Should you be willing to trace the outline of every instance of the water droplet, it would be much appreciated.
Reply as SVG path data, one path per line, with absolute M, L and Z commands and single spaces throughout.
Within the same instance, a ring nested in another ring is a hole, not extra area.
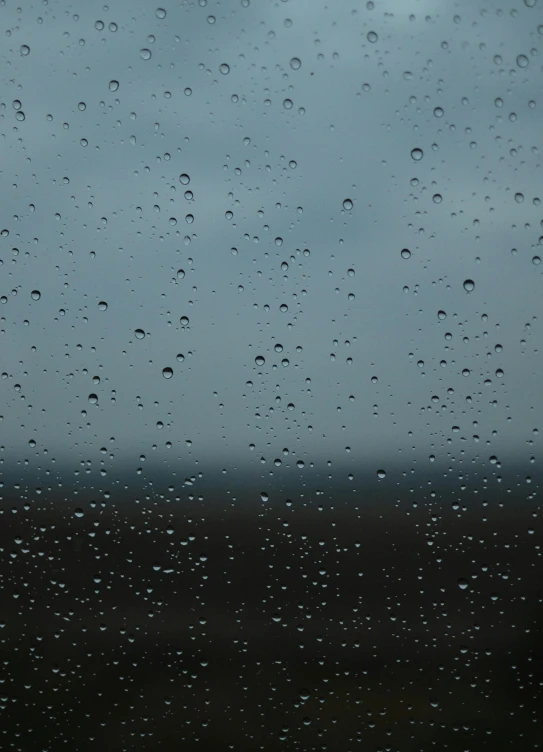
M 98 307 L 100 311 L 106 311 L 108 307 L 108 305 L 105 301 L 101 301 L 98 303 Z
M 301 60 L 296 57 L 292 57 L 290 61 L 290 66 L 293 70 L 297 70 L 300 69 L 301 65 Z
M 462 590 L 466 590 L 468 587 L 468 581 L 462 578 L 458 580 L 458 587 Z
M 98 403 L 98 397 L 95 393 L 91 393 L 90 395 L 89 393 L 88 399 L 89 403 L 93 405 Z
M 529 62 L 529 60 L 527 56 L 522 54 L 517 56 L 516 60 L 517 64 L 520 68 L 524 68 L 528 66 Z
M 100 20 L 97 20 L 95 23 L 95 29 L 100 30 L 100 31 L 104 29 L 104 22 Z
M 377 471 L 377 475 L 379 479 L 384 479 L 386 476 L 386 472 L 383 470 L 381 469 Z
M 464 289 L 468 292 L 473 292 L 475 285 L 472 279 L 466 279 L 463 283 L 463 285 Z
M 228 64 L 224 63 L 222 63 L 219 67 L 221 74 L 226 75 L 230 72 L 230 68 Z
M 119 82 L 116 80 L 111 80 L 109 83 L 109 90 L 110 92 L 114 92 L 118 90 L 119 86 Z
M 145 333 L 143 329 L 136 329 L 135 331 L 135 335 L 137 339 L 142 339 L 145 337 Z
M 77 508 L 74 512 L 74 516 L 78 518 L 82 518 L 84 515 L 84 513 L 82 509 L 81 508 Z
M 188 326 L 189 322 L 189 318 L 187 316 L 183 316 L 180 318 L 180 322 L 181 326 L 185 327 Z
M 411 152 L 411 156 L 414 161 L 419 161 L 422 159 L 423 155 L 423 151 L 419 148 L 414 148 Z
M 265 364 L 265 358 L 262 356 L 258 356 L 255 358 L 255 362 L 257 366 L 261 366 Z
M 160 19 L 164 19 L 166 16 L 166 10 L 162 8 L 157 8 L 155 12 L 156 17 Z
M 40 300 L 41 296 L 41 292 L 38 290 L 34 290 L 31 292 L 31 296 L 32 300 L 36 300 L 34 301 Z
M 152 54 L 150 50 L 146 48 L 144 48 L 140 50 L 140 57 L 144 60 L 148 60 L 151 58 Z
M 185 276 L 185 272 L 183 269 L 179 269 L 177 272 L 177 278 L 179 279 L 183 279 Z
M 441 194 L 434 194 L 432 198 L 433 202 L 437 204 L 439 204 L 442 202 L 442 198 Z
M 436 107 L 434 110 L 434 115 L 436 118 L 440 118 L 443 116 L 444 112 L 444 110 L 440 107 Z
M 291 99 L 287 98 L 283 101 L 283 105 L 286 110 L 292 109 L 293 105 L 293 103 Z
M 541 264 L 541 259 L 539 256 L 535 255 L 532 259 L 532 263 L 535 265 L 537 265 Z
M 347 211 L 348 211 L 352 210 L 353 206 L 353 204 L 352 200 L 347 198 L 343 202 L 343 208 Z
M 378 38 L 378 36 L 376 32 L 375 31 L 371 31 L 367 33 L 367 38 L 370 43 L 374 43 L 377 42 Z
M 182 174 L 181 174 L 179 178 L 180 182 L 184 185 L 188 185 L 190 182 L 190 178 L 188 174 L 184 173 Z
M 518 192 L 516 193 L 515 194 L 515 201 L 518 203 L 522 203 L 524 200 L 524 196 L 522 193 Z
M 269 496 L 267 492 L 261 492 L 260 497 L 263 502 L 267 502 L 269 500 Z
M 439 320 L 445 320 L 447 317 L 447 315 L 445 311 L 441 310 L 439 310 L 437 315 Z
M 28 56 L 30 52 L 30 47 L 27 45 L 21 45 L 20 50 L 21 55 L 24 56 Z
M 407 248 L 403 248 L 401 252 L 401 257 L 404 259 L 408 259 L 411 257 L 411 253 Z
M 173 369 L 170 367 L 166 367 L 162 370 L 162 374 L 165 379 L 169 379 L 172 378 L 173 374 Z

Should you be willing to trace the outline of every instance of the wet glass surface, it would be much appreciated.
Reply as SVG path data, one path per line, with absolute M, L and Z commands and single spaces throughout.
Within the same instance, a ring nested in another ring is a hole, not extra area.
M 171 2 L 1 2 L 2 76 L 0 107 L 2 214 L 0 221 L 0 661 L 0 747 L 7 750 L 356 750 L 513 750 L 541 748 L 541 529 L 540 524 L 543 222 L 541 173 L 543 1 L 481 2 L 266 0 Z

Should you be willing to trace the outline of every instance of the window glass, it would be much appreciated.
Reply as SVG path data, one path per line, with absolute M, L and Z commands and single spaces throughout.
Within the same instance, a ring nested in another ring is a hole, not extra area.
M 424 0 L 184 0 L 88 2 L 0 0 L 2 191 L 0 227 L 0 586 L 2 750 L 304 750 L 537 749 L 541 744 L 541 530 L 540 526 L 543 220 L 541 171 L 543 0 L 428 2 Z

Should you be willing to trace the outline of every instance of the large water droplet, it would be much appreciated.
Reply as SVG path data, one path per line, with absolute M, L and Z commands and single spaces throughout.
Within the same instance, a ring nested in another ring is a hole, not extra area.
M 343 202 L 343 207 L 346 211 L 350 211 L 353 207 L 353 204 L 352 200 L 347 198 Z
M 170 367 L 166 367 L 162 370 L 162 374 L 165 379 L 169 379 L 172 378 L 173 374 L 173 369 Z
M 414 148 L 411 152 L 411 156 L 414 161 L 420 161 L 423 157 L 423 151 L 419 148 Z
M 472 279 L 466 279 L 463 284 L 464 289 L 468 292 L 472 292 L 474 290 L 475 284 Z

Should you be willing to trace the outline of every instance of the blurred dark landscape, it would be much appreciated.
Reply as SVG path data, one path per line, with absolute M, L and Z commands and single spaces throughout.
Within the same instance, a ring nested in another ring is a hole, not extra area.
M 234 472 L 168 486 L 169 481 L 119 482 L 114 490 L 73 483 L 22 486 L 12 479 L 4 482 L 0 533 L 2 561 L 1 640 L 1 748 L 37 752 L 53 750 L 215 750 L 300 749 L 304 750 L 539 749 L 543 743 L 540 721 L 543 672 L 540 527 L 534 493 L 527 499 L 513 473 L 482 493 L 437 474 L 417 486 L 400 473 L 352 484 L 332 478 L 313 483 L 248 477 L 233 483 Z

